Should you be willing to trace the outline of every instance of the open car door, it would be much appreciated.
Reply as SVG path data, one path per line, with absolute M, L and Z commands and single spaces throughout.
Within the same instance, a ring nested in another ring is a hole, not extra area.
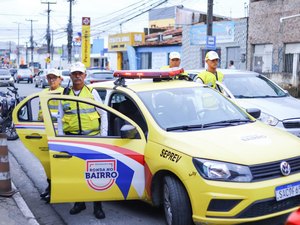
M 41 95 L 40 97 L 48 141 L 51 175 L 51 203 L 62 202 L 95 201 L 104 200 L 115 200 L 140 199 L 144 194 L 145 186 L 144 163 L 144 152 L 146 141 L 144 136 L 140 127 L 130 119 L 117 111 L 109 107 L 90 99 L 60 95 L 61 96 Z M 89 104 L 97 110 L 101 109 L 107 112 L 108 124 L 108 136 L 68 135 L 63 134 L 59 135 L 49 109 L 50 101 L 65 101 L 72 102 L 78 105 L 83 104 Z
M 49 159 L 48 142 L 46 133 L 44 123 L 40 114 L 40 118 L 39 119 L 40 105 L 39 94 L 34 94 L 29 96 L 19 103 L 14 110 L 13 115 L 13 121 L 20 139 L 26 148 L 38 158 L 45 170 L 47 178 L 50 178 L 50 168 Z

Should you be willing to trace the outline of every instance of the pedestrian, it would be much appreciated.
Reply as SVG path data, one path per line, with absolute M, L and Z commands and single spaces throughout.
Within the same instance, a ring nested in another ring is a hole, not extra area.
M 181 57 L 179 52 L 171 52 L 169 55 L 169 65 L 161 67 L 160 69 L 163 70 L 167 70 L 165 69 L 180 67 L 181 61 Z M 187 73 L 185 72 L 184 72 L 179 75 L 178 76 L 179 80 L 180 79 L 190 80 Z
M 218 71 L 217 72 L 218 61 L 219 63 L 219 58 L 218 54 L 214 51 L 210 51 L 208 52 L 207 53 L 205 59 L 207 65 L 207 69 L 203 71 L 197 75 L 196 82 L 199 82 L 207 85 L 213 88 L 216 88 L 216 81 L 222 82 L 224 76 L 222 72 Z
M 91 106 L 86 104 L 80 103 L 78 111 L 75 101 L 70 101 L 64 100 L 59 106 L 58 133 L 68 135 L 99 135 L 100 132 L 102 136 L 107 136 L 107 115 L 106 111 L 98 108 L 91 108 Z M 64 94 L 72 96 L 76 96 L 88 98 L 95 100 L 102 103 L 102 101 L 98 93 L 95 89 L 87 87 L 84 82 L 86 76 L 86 68 L 84 64 L 78 62 L 71 65 L 70 72 L 70 77 L 72 81 L 73 86 L 68 91 L 64 90 Z M 94 203 L 94 214 L 96 218 L 101 219 L 105 218 L 105 214 L 102 208 L 102 202 L 98 201 Z M 84 202 L 76 202 L 70 211 L 71 215 L 77 214 L 86 209 L 86 206 Z M 100 124 L 99 118 L 102 122 Z
M 176 67 L 180 67 L 181 60 L 180 55 L 180 53 L 178 52 L 171 52 L 169 55 L 169 65 L 161 67 L 160 69 L 167 69 Z
M 46 78 L 48 82 L 49 88 L 44 89 L 42 92 L 48 93 L 49 92 L 53 92 L 62 93 L 64 88 L 60 86 L 62 79 L 60 72 L 56 69 L 50 69 L 47 73 Z M 58 101 L 53 100 L 49 102 L 49 107 L 53 121 L 57 121 L 58 105 L 59 105 Z M 49 203 L 50 201 L 51 181 L 49 176 L 47 174 L 47 181 L 48 185 L 44 192 L 40 194 L 41 199 L 46 201 L 46 203 Z M 39 107 L 38 120 L 43 121 L 43 117 L 42 112 L 40 104 Z
M 228 69 L 236 69 L 236 67 L 234 65 L 234 61 L 232 60 L 230 60 L 229 64 Z

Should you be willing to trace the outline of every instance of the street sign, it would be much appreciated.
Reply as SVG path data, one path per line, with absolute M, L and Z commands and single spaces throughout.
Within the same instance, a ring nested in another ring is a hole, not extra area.
M 216 48 L 216 37 L 214 36 L 207 36 L 206 39 L 206 49 L 213 50 L 217 49 Z

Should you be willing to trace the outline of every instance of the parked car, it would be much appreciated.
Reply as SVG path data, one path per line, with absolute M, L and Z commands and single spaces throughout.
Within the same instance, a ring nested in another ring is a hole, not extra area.
M 44 87 L 49 86 L 48 83 L 46 76 L 47 74 L 47 69 L 42 69 L 37 73 L 38 74 L 34 76 L 34 83 L 35 87 L 46 88 Z
M 15 82 L 19 83 L 21 81 L 27 81 L 27 83 L 33 83 L 33 72 L 28 68 L 19 68 L 14 76 L 14 78 Z
M 92 69 L 94 70 L 87 70 L 87 74 L 86 83 L 90 84 L 94 83 L 99 82 L 109 81 L 114 79 L 113 75 L 113 71 L 109 70 L 98 70 Z
M 3 86 L 12 86 L 14 82 L 14 81 L 9 70 L 6 68 L 0 68 L 0 85 Z
M 291 96 L 286 90 L 284 90 L 275 83 L 266 77 L 258 73 L 250 71 L 232 70 L 222 69 L 220 70 L 224 75 L 224 79 L 222 84 L 218 83 L 218 86 L 222 91 L 226 95 L 242 107 L 245 108 L 259 108 L 261 111 L 261 115 L 259 119 L 263 122 L 272 126 L 282 129 L 300 137 L 300 100 Z M 191 78 L 195 78 L 196 74 L 202 70 L 187 70 Z
M 70 80 L 70 70 L 60 70 L 62 77 L 63 81 L 62 79 L 61 86 L 63 87 L 67 87 L 68 85 L 72 86 L 72 83 L 68 83 L 73 81 Z
M 207 86 L 183 80 L 171 79 L 183 70 L 116 71 L 115 75 L 119 79 L 112 81 L 95 83 L 89 86 L 105 98 L 104 104 L 91 99 L 77 96 L 37 93 L 30 96 L 17 105 L 13 116 L 17 131 L 22 142 L 41 162 L 49 178 L 51 171 L 51 203 L 86 201 L 144 200 L 154 206 L 164 208 L 167 225 L 213 224 L 234 224 L 247 223 L 272 224 L 270 220 L 294 211 L 299 207 L 300 193 L 300 139 L 281 130 L 267 125 L 255 119 L 259 114 L 259 109 L 247 109 L 248 113 L 223 95 Z M 57 132 L 57 126 L 50 109 L 52 101 L 62 101 L 66 103 L 65 111 L 69 113 L 93 110 L 103 110 L 107 112 L 107 135 L 92 136 L 81 132 L 81 124 L 99 120 L 98 116 L 84 117 L 73 124 L 79 133 L 72 135 Z M 38 121 L 36 109 L 32 106 L 40 103 L 44 121 Z M 34 134 L 34 138 L 27 138 Z

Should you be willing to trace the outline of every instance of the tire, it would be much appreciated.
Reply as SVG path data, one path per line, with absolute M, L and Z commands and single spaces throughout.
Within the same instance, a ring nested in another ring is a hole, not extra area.
M 2 125 L 1 130 L 3 134 L 4 132 L 7 136 L 7 140 L 17 140 L 19 137 L 16 131 L 15 125 L 10 121 L 5 121 Z
M 169 225 L 189 225 L 193 224 L 192 217 L 192 212 L 189 198 L 187 193 L 184 187 L 180 181 L 174 177 L 170 176 L 166 176 L 164 179 L 163 192 L 163 206 L 165 214 L 166 224 Z

